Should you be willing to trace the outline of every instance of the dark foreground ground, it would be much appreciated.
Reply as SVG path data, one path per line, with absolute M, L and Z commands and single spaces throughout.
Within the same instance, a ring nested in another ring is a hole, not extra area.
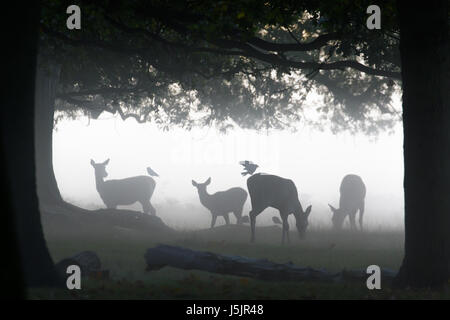
M 333 233 L 329 230 L 309 230 L 306 240 L 300 241 L 292 230 L 291 235 L 292 244 L 284 246 L 280 245 L 281 229 L 277 226 L 263 227 L 257 228 L 257 242 L 253 244 L 249 243 L 250 230 L 248 226 L 229 225 L 200 231 L 154 232 L 150 234 L 123 228 L 92 229 L 82 230 L 52 227 L 44 227 L 49 248 L 54 260 L 58 261 L 81 251 L 88 250 L 95 251 L 101 259 L 102 268 L 110 271 L 109 280 L 83 279 L 81 290 L 54 289 L 32 289 L 29 293 L 30 299 L 450 299 L 449 288 L 438 291 L 393 290 L 388 283 L 381 283 L 382 290 L 368 290 L 365 282 L 330 283 L 308 282 L 270 282 L 241 277 L 227 276 L 192 270 L 183 270 L 167 267 L 157 271 L 145 271 L 146 265 L 144 259 L 146 249 L 161 243 L 180 246 L 198 250 L 257 258 L 266 258 L 275 262 L 285 263 L 290 261 L 294 264 L 333 271 L 339 271 L 343 269 L 364 269 L 373 264 L 378 265 L 382 268 L 397 270 L 401 262 L 403 249 L 403 233 L 395 231 L 371 231 L 363 233 Z

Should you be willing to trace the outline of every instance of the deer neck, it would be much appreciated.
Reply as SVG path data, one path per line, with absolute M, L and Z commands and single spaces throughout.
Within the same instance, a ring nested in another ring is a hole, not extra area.
M 209 208 L 211 196 L 207 191 L 206 189 L 204 190 L 200 190 L 199 188 L 198 192 L 201 204 L 208 208 Z
M 104 182 L 104 178 L 100 176 L 101 175 L 96 172 L 95 174 L 96 188 L 99 193 L 101 193 L 101 191 L 103 188 Z

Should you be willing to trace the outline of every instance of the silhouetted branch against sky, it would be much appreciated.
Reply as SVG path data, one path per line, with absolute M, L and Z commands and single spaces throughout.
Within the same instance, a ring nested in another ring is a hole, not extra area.
M 57 97 L 64 102 L 57 105 L 60 110 L 80 108 L 89 113 L 93 107 L 79 101 L 92 101 L 93 97 L 99 95 L 104 103 L 97 107 L 123 112 L 123 119 L 128 113 L 137 120 L 158 120 L 166 124 L 192 124 L 192 113 L 205 113 L 209 115 L 199 123 L 214 121 L 227 127 L 231 122 L 243 127 L 285 127 L 303 117 L 306 97 L 311 94 L 319 94 L 323 99 L 323 105 L 334 110 L 333 116 L 325 111 L 321 120 L 334 122 L 337 127 L 359 129 L 390 126 L 398 119 L 398 113 L 390 107 L 392 94 L 397 91 L 400 74 L 395 6 L 389 0 L 382 8 L 383 29 L 370 31 L 366 25 L 368 1 L 336 3 L 335 1 L 306 1 L 287 3 L 280 1 L 229 1 L 211 2 L 177 0 L 169 3 L 157 1 L 139 1 L 118 3 L 109 1 L 80 1 L 82 25 L 79 31 L 66 28 L 66 1 L 44 1 L 41 19 L 41 54 L 47 56 L 48 63 L 62 64 L 61 85 Z M 111 104 L 120 103 L 124 107 L 111 109 Z M 336 122 L 336 113 L 340 113 L 341 121 Z

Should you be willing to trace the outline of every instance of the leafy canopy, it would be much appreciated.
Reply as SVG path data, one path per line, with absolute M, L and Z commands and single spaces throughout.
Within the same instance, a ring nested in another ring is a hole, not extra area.
M 41 24 L 41 52 L 48 62 L 62 65 L 57 107 L 67 115 L 73 114 L 80 110 L 96 118 L 102 111 L 117 112 L 124 118 L 132 117 L 141 122 L 152 120 L 166 128 L 171 125 L 191 126 L 216 124 L 225 129 L 236 125 L 246 128 L 284 128 L 294 125 L 300 120 L 321 126 L 329 124 L 335 129 L 361 130 L 371 132 L 390 127 L 400 117 L 391 104 L 392 94 L 397 90 L 400 77 L 399 56 L 395 6 L 389 1 L 382 2 L 382 30 L 370 30 L 366 28 L 367 8 L 373 1 L 258 1 L 254 0 L 236 1 L 143 1 L 78 1 L 82 14 L 82 29 L 75 31 L 66 29 L 66 9 L 72 2 L 46 0 L 43 4 Z M 319 117 L 307 117 L 305 100 L 312 91 L 323 96 L 323 103 L 314 107 Z

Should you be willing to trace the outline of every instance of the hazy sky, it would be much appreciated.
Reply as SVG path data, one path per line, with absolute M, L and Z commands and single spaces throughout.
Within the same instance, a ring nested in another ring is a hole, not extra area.
M 109 179 L 118 179 L 138 175 L 146 175 L 146 167 L 150 166 L 160 175 L 152 201 L 160 217 L 169 225 L 181 228 L 208 227 L 210 222 L 210 213 L 199 204 L 197 192 L 191 183 L 191 178 L 201 183 L 211 176 L 212 182 L 208 188 L 211 193 L 237 186 L 246 187 L 246 177 L 242 177 L 239 161 L 248 159 L 260 165 L 260 171 L 292 179 L 296 184 L 300 194 L 302 206 L 313 205 L 311 220 L 312 225 L 329 228 L 331 214 L 326 203 L 338 206 L 340 182 L 345 174 L 353 173 L 361 176 L 367 187 L 365 220 L 371 228 L 386 227 L 401 227 L 403 220 L 403 198 L 402 187 L 403 175 L 402 132 L 400 124 L 393 135 L 382 134 L 375 142 L 362 135 L 353 136 L 347 133 L 333 135 L 304 128 L 295 133 L 284 131 L 274 131 L 267 134 L 248 130 L 235 130 L 225 135 L 212 128 L 201 128 L 190 131 L 175 128 L 167 132 L 163 132 L 151 124 L 137 124 L 132 118 L 125 121 L 106 113 L 97 120 L 82 118 L 75 120 L 64 120 L 58 123 L 54 136 L 54 165 L 56 177 L 63 196 L 66 200 L 86 208 L 98 208 L 104 206 L 95 188 L 94 170 L 90 165 L 90 158 L 97 162 L 111 159 L 107 169 Z M 258 224 L 270 224 L 273 214 L 265 212 L 258 217 Z M 250 203 L 248 199 L 244 212 L 248 213 Z M 140 204 L 132 207 L 141 210 Z M 223 224 L 220 217 L 217 224 Z

